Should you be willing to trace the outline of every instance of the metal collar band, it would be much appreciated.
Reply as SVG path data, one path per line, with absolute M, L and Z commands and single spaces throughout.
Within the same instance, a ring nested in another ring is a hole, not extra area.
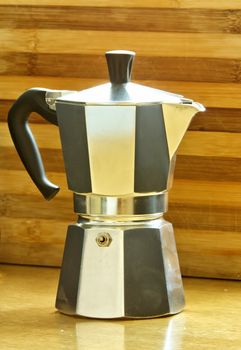
M 114 197 L 91 195 L 88 196 L 74 193 L 74 211 L 80 215 L 101 216 L 117 216 L 121 215 L 127 216 L 138 215 L 161 214 L 167 211 L 168 196 L 167 192 L 161 194 L 144 196 L 128 197 Z

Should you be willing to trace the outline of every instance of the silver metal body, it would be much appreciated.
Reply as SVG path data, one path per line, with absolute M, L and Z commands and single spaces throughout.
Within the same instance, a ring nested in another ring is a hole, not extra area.
M 69 227 L 64 256 L 64 263 L 61 273 L 56 305 L 59 310 L 65 313 L 96 318 L 138 318 L 155 317 L 180 312 L 184 306 L 184 296 L 172 225 L 162 218 L 152 220 L 133 222 L 108 222 L 84 221 Z M 70 280 L 74 278 L 76 282 L 72 284 Z
M 69 189 L 74 192 L 74 210 L 79 216 L 78 224 L 69 226 L 66 243 L 56 303 L 56 307 L 62 312 L 70 314 L 101 318 L 131 318 L 154 317 L 176 313 L 182 310 L 184 305 L 184 296 L 172 225 L 164 220 L 162 216 L 167 210 L 168 192 L 172 184 L 177 149 L 194 115 L 205 108 L 202 105 L 180 96 L 129 82 L 131 61 L 127 61 L 133 54 L 116 52 L 109 67 L 111 82 L 88 90 L 61 95 L 48 93 L 46 100 L 51 109 L 56 109 Z
M 75 193 L 79 204 L 81 198 L 81 205 L 75 208 L 77 213 L 91 216 L 114 215 L 160 214 L 167 211 L 167 193 L 171 186 L 173 177 L 176 153 L 178 147 L 193 117 L 199 110 L 199 105 L 193 104 L 169 104 L 133 105 L 129 106 L 115 105 L 94 106 L 65 102 L 57 100 L 56 107 L 69 189 Z

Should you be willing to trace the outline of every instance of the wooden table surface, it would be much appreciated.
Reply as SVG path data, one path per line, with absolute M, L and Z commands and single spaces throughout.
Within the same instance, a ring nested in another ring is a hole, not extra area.
M 184 279 L 186 299 L 186 306 L 185 311 L 175 316 L 156 319 L 142 320 L 117 320 L 113 321 L 89 319 L 66 316 L 56 311 L 54 307 L 56 289 L 58 280 L 59 270 L 51 268 L 28 267 L 1 265 L 0 270 L 0 350 L 48 349 L 95 350 L 135 350 L 172 350 L 181 349 L 190 350 L 203 349 L 207 350 L 214 349 L 241 349 L 241 282 L 237 281 L 198 279 L 188 278 Z

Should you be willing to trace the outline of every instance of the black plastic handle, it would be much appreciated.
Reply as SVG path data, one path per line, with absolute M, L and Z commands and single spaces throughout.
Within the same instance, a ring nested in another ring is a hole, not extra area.
M 38 88 L 35 88 L 28 90 L 19 97 L 10 109 L 8 116 L 8 125 L 14 144 L 23 163 L 30 176 L 37 187 L 44 197 L 48 200 L 52 199 L 57 193 L 59 191 L 59 187 L 49 181 L 46 175 L 41 156 L 37 145 L 28 123 L 28 119 L 31 113 L 35 112 L 41 115 L 46 120 L 53 124 L 58 125 L 56 113 L 55 111 L 50 109 L 45 100 L 46 92 L 51 91 L 46 89 Z

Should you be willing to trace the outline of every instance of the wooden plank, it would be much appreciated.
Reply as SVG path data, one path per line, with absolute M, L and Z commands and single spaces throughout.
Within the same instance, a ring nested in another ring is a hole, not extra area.
M 9 47 L 13 47 L 15 52 L 35 52 L 44 53 L 49 52 L 61 54 L 61 53 L 78 54 L 97 54 L 101 55 L 105 51 L 118 48 L 130 48 L 138 53 L 138 55 L 167 57 L 165 56 L 178 57 L 227 58 L 241 59 L 241 34 L 205 33 L 173 33 L 151 32 L 137 32 L 119 31 L 111 32 L 110 36 L 108 31 L 80 30 L 59 30 L 53 29 L 49 30 L 45 29 L 11 29 L 5 28 L 0 30 L 0 34 L 1 38 L 0 47 L 1 52 L 9 52 Z M 55 38 L 61 38 L 61 40 L 55 40 Z
M 187 230 L 179 228 L 175 230 L 175 234 L 182 274 L 188 276 L 211 277 L 237 279 L 241 279 L 241 232 L 208 231 L 202 230 Z
M 39 244 L 64 244 L 68 225 L 71 223 L 63 220 L 57 221 L 53 219 L 45 220 L 47 219 L 31 218 L 16 218 L 10 221 L 8 217 L 0 217 L 1 233 L 1 244 L 8 243 L 30 243 L 38 245 Z
M 15 218 L 12 220 L 6 217 L 1 217 L 0 220 L 1 231 L 0 262 L 11 263 L 28 264 L 54 266 L 60 266 L 62 258 L 64 243 L 68 225 L 71 222 L 60 220 L 47 220 L 35 218 Z
M 0 49 L 2 51 L 9 51 L 9 48 L 17 52 L 21 51 L 25 52 L 30 52 L 35 50 L 35 46 L 36 38 L 35 32 L 32 30 L 26 30 L 22 29 L 18 33 L 17 30 L 9 29 L 0 29 L 0 38 L 1 36 Z
M 0 100 L 0 122 L 6 122 L 7 120 L 8 113 L 14 102 L 14 100 Z M 49 122 L 48 122 L 39 115 L 35 113 L 32 113 L 29 120 L 31 124 L 32 123 L 49 124 Z
M 38 52 L 50 52 L 63 53 L 78 53 L 82 52 L 93 53 L 101 53 L 108 50 L 123 47 L 131 48 L 139 55 L 153 56 L 196 57 L 227 58 L 241 58 L 241 34 L 222 34 L 176 33 L 135 32 L 112 32 L 110 36 L 108 31 L 85 31 L 65 30 L 64 32 L 57 30 L 40 30 L 36 31 L 35 50 Z M 49 39 L 50 35 L 54 37 L 61 37 L 60 41 L 56 40 L 54 46 Z M 91 46 L 87 45 L 91 40 Z
M 31 127 L 32 132 L 36 139 L 36 141 L 40 148 L 53 149 L 59 149 L 61 148 L 61 144 L 59 134 L 59 128 L 52 124 L 33 124 Z M 13 145 L 12 139 L 11 139 L 7 123 L 0 123 L 0 132 L 1 146 L 4 147 L 12 147 Z
M 241 135 L 237 133 L 207 132 L 191 131 L 187 131 L 180 145 L 178 152 L 178 155 L 211 157 L 224 157 L 241 158 L 240 148 L 241 150 Z M 59 135 L 59 131 L 56 126 L 44 124 L 33 124 L 31 127 L 33 133 L 40 148 L 53 149 L 60 149 L 61 145 Z M 8 128 L 6 123 L 0 123 L 0 133 L 1 147 L 11 147 L 14 146 L 10 137 Z
M 196 252 L 191 252 L 188 254 L 183 253 L 180 250 L 179 256 L 179 260 L 183 276 L 211 278 L 226 279 L 240 280 L 240 259 L 237 255 L 230 253 L 228 257 L 226 256 L 218 258 L 214 257 L 210 254 L 209 256 L 203 253 L 197 260 Z M 229 261 L 226 265 L 224 261 Z
M 67 3 L 66 0 L 41 0 L 41 4 L 47 6 L 73 6 L 80 7 L 84 6 L 99 7 L 109 7 L 111 6 L 119 8 L 125 7 L 129 8 L 136 7 L 147 8 L 145 7 L 154 8 L 189 8 L 230 9 L 241 9 L 241 4 L 236 0 L 211 0 L 213 1 L 205 0 L 161 0 L 149 0 L 148 4 L 142 0 L 118 0 L 113 2 L 113 0 L 92 0 L 91 2 L 88 0 L 69 0 Z M 12 5 L 21 6 L 25 5 L 34 6 L 39 5 L 39 0 L 8 0 L 6 3 L 6 0 L 0 0 L 0 4 L 5 5 Z
M 241 153 L 240 151 L 241 147 L 241 134 L 237 133 L 208 132 L 188 131 L 184 137 L 180 145 L 178 152 L 179 155 L 191 156 L 214 157 L 218 157 L 241 158 Z
M 234 207 L 241 212 L 241 182 L 229 182 L 221 181 L 219 182 L 195 180 L 175 179 L 173 186 L 169 193 L 169 199 L 171 203 L 184 203 L 187 205 L 191 204 L 203 206 L 208 206 L 209 211 L 215 211 L 215 207 Z
M 3 243 L 0 247 L 0 258 L 2 263 L 19 264 L 39 265 L 44 266 L 60 266 L 61 264 L 63 253 L 63 244 L 57 244 L 51 245 L 43 243 L 35 245 L 31 243 L 17 243 L 13 245 L 13 243 Z
M 240 182 L 241 174 L 241 158 L 226 158 L 213 156 L 211 157 L 189 156 L 178 155 L 175 170 L 175 178 L 192 180 L 217 181 L 215 182 L 223 181 Z M 62 154 L 61 150 L 42 149 L 41 148 L 41 153 L 45 167 L 47 172 L 58 172 L 62 173 L 65 172 Z M 17 170 L 25 170 L 14 148 L 0 148 L 0 169 Z
M 191 98 L 202 103 L 206 106 L 204 107 L 223 108 L 241 108 L 240 98 L 241 90 L 241 84 L 209 83 L 201 82 L 197 83 L 191 82 L 183 82 L 161 81 L 149 81 L 147 80 L 143 82 L 147 85 L 155 87 L 155 88 L 182 94 L 183 95 Z
M 241 111 L 240 109 L 222 108 L 209 108 L 203 113 L 198 113 L 192 121 L 190 127 L 189 125 L 189 130 L 196 131 L 205 131 L 226 132 L 241 133 L 241 124 L 240 119 Z M 0 100 L 0 122 L 6 122 L 7 118 L 8 112 L 14 101 L 10 100 Z M 35 113 L 32 113 L 30 120 L 31 123 L 44 124 L 49 124 L 42 117 Z
M 144 81 L 136 81 L 148 86 L 172 92 L 181 94 L 194 100 L 203 103 L 206 107 L 215 108 L 224 108 L 241 109 L 241 84 L 236 84 L 196 82 L 146 80 Z M 22 93 L 26 90 L 32 87 L 46 87 L 50 89 L 77 90 L 81 90 L 98 85 L 107 81 L 108 80 L 96 79 L 87 79 L 52 77 L 34 76 L 1 76 L 0 85 L 0 100 L 14 100 Z
M 71 90 L 80 90 L 98 85 L 105 82 L 108 80 L 92 79 L 66 78 L 59 77 L 37 76 L 1 76 L 0 85 L 0 100 L 14 100 L 26 90 L 33 87 L 45 87 L 50 89 Z
M 212 277 L 241 279 L 240 269 L 241 263 L 241 232 L 223 231 L 188 230 L 184 229 L 176 228 L 175 233 L 182 274 L 188 276 Z M 25 219 L 14 218 L 10 223 L 8 218 L 2 217 L 0 221 L 2 229 L 0 258 L 1 262 L 44 265 L 55 266 L 60 266 L 67 227 L 67 222 L 62 221 L 58 222 L 51 220 Z
M 222 181 L 218 182 L 199 180 L 189 180 L 176 178 L 173 187 L 169 193 L 169 200 L 174 203 L 182 203 L 191 204 L 189 203 L 204 205 L 208 203 L 209 207 L 215 208 L 215 206 L 234 206 L 241 209 L 241 182 L 228 182 Z M 36 195 L 41 198 L 40 194 L 25 170 L 9 170 L 1 169 L 0 186 L 0 194 L 31 195 Z M 64 200 L 72 201 L 72 192 L 67 189 L 66 177 L 64 173 L 49 172 L 48 175 L 50 179 L 60 186 L 61 190 L 58 195 Z
M 200 113 L 195 116 L 192 121 L 190 127 L 189 125 L 189 130 L 198 131 L 232 132 L 241 132 L 241 120 L 240 122 L 241 111 L 240 109 L 218 108 L 208 108 L 204 113 Z
M 10 52 L 2 53 L 0 55 L 0 71 L 1 75 L 29 75 L 31 72 L 32 67 L 33 59 L 31 59 L 31 53 L 15 53 L 14 55 L 9 46 Z
M 179 155 L 177 159 L 175 171 L 175 178 L 194 180 L 215 181 L 213 182 L 227 181 L 240 182 L 241 174 L 241 158 L 228 158 L 212 156 L 212 157 L 189 156 L 185 156 Z
M 0 5 L 0 28 L 29 28 L 50 29 L 65 29 L 123 31 L 137 31 L 182 32 L 199 33 L 203 32 L 214 33 L 241 33 L 241 28 L 239 19 L 241 14 L 240 10 L 233 11 L 216 9 L 200 9 L 146 8 L 127 7 L 119 8 L 112 5 L 107 7 L 98 7 L 88 6 L 84 7 L 68 6 L 67 11 L 65 6 L 45 6 L 41 5 L 35 6 L 16 6 Z
M 65 171 L 63 159 L 62 152 L 63 151 L 59 150 L 44 149 L 43 148 L 40 150 L 44 165 L 47 172 L 63 172 Z M 1 169 L 16 170 L 24 170 L 24 167 L 14 147 L 9 147 L 11 148 L 0 148 L 0 167 Z
M 211 231 L 175 228 L 175 233 L 182 271 L 186 275 L 191 275 L 206 276 L 207 270 L 209 277 L 217 277 L 241 278 L 239 274 L 240 270 L 241 248 L 240 232 L 224 231 Z M 45 220 L 24 218 L 15 218 L 11 221 L 6 217 L 1 217 L 0 220 L 2 230 L 1 241 L 1 246 L 8 250 L 8 256 L 1 255 L 2 262 L 10 262 L 15 259 L 17 254 L 21 259 L 20 263 L 33 263 L 33 257 L 36 263 L 42 264 L 43 258 L 47 265 L 55 265 L 56 258 L 61 259 L 66 233 L 68 223 L 64 221 Z M 48 255 L 48 247 L 55 250 L 55 254 Z M 206 265 L 212 261 L 210 268 Z M 235 259 L 237 264 L 232 265 Z
M 232 254 L 239 256 L 241 262 L 241 232 L 219 231 L 210 231 L 208 232 L 204 230 L 190 230 L 187 232 L 186 230 L 178 228 L 175 232 L 176 232 L 178 246 L 183 252 L 187 253 L 195 250 L 198 255 L 202 253 L 208 253 L 214 256 L 221 255 L 226 256 Z M 210 245 L 210 240 L 217 243 L 214 245 Z
M 233 206 L 231 202 L 229 206 L 225 206 L 221 207 L 216 205 L 211 207 L 208 202 L 204 205 L 189 203 L 180 202 L 178 203 L 170 201 L 169 206 L 168 212 L 165 214 L 165 218 L 173 224 L 175 229 L 180 228 L 187 230 L 192 229 L 211 231 L 209 230 L 240 232 L 241 222 L 240 208 Z
M 11 194 L 4 194 L 0 196 L 0 215 L 8 217 L 31 218 L 46 219 L 65 220 L 70 222 L 76 221 L 76 216 L 73 212 L 72 204 L 72 200 L 67 200 L 59 195 L 49 202 L 45 201 L 41 196 L 37 195 L 24 195 L 26 196 Z
M 231 201 L 229 205 L 224 204 L 217 205 L 214 200 L 205 203 L 185 201 L 181 198 L 171 199 L 169 202 L 169 211 L 165 216 L 167 220 L 173 223 L 175 227 L 186 229 L 214 230 L 239 232 L 241 225 L 240 205 L 237 206 L 238 199 L 235 201 Z M 4 194 L 0 194 L 0 212 L 1 216 L 12 218 L 29 218 L 48 219 L 62 220 L 71 222 L 76 221 L 76 216 L 73 212 L 72 203 L 72 199 L 66 199 L 66 197 L 61 197 L 61 194 L 57 196 L 51 201 L 47 202 L 38 194 L 23 195 L 6 193 Z M 225 197 L 225 192 L 223 194 Z
M 9 193 L 10 194 L 27 195 L 32 194 L 41 197 L 41 195 L 28 174 L 25 169 L 21 170 L 9 170 L 1 169 L 0 186 L 0 193 L 5 194 Z M 53 172 L 48 172 L 48 178 L 59 186 L 61 190 L 58 195 L 60 195 L 62 199 L 67 198 L 66 200 L 72 201 L 72 192 L 68 190 L 67 182 L 65 173 Z
M 135 62 L 133 72 L 133 79 L 140 80 L 150 79 L 157 80 L 179 81 L 210 82 L 241 83 L 241 78 L 240 72 L 241 68 L 241 61 L 237 59 L 203 58 L 183 57 L 154 57 L 138 56 Z M 88 79 L 107 79 L 108 75 L 106 61 L 104 55 L 76 54 L 69 54 L 61 53 L 61 60 L 59 54 L 48 53 L 22 52 L 13 53 L 11 52 L 0 52 L 0 70 L 2 75 L 25 75 L 75 77 Z

